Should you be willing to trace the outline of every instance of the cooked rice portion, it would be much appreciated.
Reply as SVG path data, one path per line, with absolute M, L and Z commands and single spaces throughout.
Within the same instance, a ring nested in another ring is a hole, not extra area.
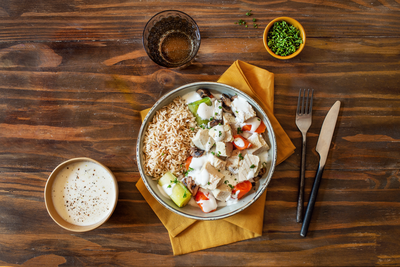
M 195 135 L 198 129 L 195 118 L 188 108 L 183 98 L 177 97 L 168 105 L 157 111 L 145 134 L 143 150 L 144 156 L 144 169 L 146 174 L 155 178 L 159 178 L 169 170 L 176 175 L 181 175 L 185 170 L 185 162 L 189 154 L 189 150 L 191 146 L 191 140 Z

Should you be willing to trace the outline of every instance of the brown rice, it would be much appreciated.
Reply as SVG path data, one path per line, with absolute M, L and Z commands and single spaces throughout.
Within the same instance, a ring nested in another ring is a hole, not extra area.
M 178 176 L 183 174 L 185 170 L 185 162 L 189 154 L 189 150 L 191 146 L 191 141 L 198 129 L 196 125 L 195 118 L 188 108 L 184 99 L 177 97 L 168 105 L 157 111 L 148 127 L 144 137 L 144 144 L 143 148 L 144 158 L 144 169 L 146 174 L 155 178 L 159 178 L 168 171 L 170 171 Z

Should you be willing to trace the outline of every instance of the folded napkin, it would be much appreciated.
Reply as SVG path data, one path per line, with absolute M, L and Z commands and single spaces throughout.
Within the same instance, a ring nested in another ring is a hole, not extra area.
M 198 221 L 175 214 L 164 207 L 152 196 L 143 183 L 141 178 L 136 185 L 138 189 L 168 231 L 170 238 L 174 255 L 178 255 L 248 239 L 258 237 L 262 235 L 264 213 L 266 194 L 266 190 L 260 198 L 249 207 L 243 211 L 228 218 L 216 221 Z M 275 133 L 277 144 L 277 164 L 281 163 L 293 153 L 295 148 L 291 141 L 273 114 L 274 90 L 274 74 L 262 69 L 238 60 L 234 62 L 230 68 L 221 76 L 218 82 L 232 86 L 241 90 L 257 101 L 266 113 L 271 123 Z M 142 121 L 150 109 L 141 111 Z

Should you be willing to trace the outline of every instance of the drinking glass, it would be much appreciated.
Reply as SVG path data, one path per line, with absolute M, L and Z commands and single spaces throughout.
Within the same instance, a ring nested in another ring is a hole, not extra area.
M 183 12 L 175 10 L 168 10 L 155 14 L 147 23 L 143 32 L 143 45 L 147 54 L 153 61 L 159 65 L 170 68 L 180 67 L 189 63 L 194 59 L 199 49 L 201 40 L 200 31 L 195 21 L 190 16 Z

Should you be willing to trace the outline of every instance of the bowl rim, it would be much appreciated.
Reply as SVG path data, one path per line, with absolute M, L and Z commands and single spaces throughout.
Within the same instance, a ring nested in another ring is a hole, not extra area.
M 278 17 L 272 20 L 266 27 L 263 34 L 263 42 L 266 49 L 270 55 L 278 59 L 284 60 L 293 58 L 299 54 L 303 49 L 305 45 L 306 41 L 306 34 L 302 24 L 295 19 L 290 17 L 284 16 L 282 17 Z M 300 31 L 302 35 L 302 40 L 303 42 L 297 50 L 293 53 L 287 56 L 280 56 L 276 54 L 268 47 L 267 40 L 267 36 L 269 31 L 273 24 L 278 21 L 285 21 L 293 25 L 294 24 L 289 21 L 293 21 L 298 24 L 298 28 Z
M 155 103 L 147 114 L 143 121 L 138 135 L 136 149 L 136 156 L 137 164 L 141 178 L 147 189 L 158 202 L 169 210 L 175 213 L 188 218 L 196 220 L 209 221 L 223 219 L 234 215 L 244 210 L 253 204 L 265 191 L 271 179 L 276 167 L 277 149 L 275 134 L 270 121 L 264 110 L 261 107 L 254 99 L 242 91 L 236 88 L 226 84 L 215 82 L 195 82 L 193 83 L 185 84 L 167 93 L 163 96 Z M 198 85 L 202 86 L 207 85 L 213 85 L 226 87 L 235 92 L 244 95 L 253 101 L 257 111 L 263 115 L 264 119 L 268 121 L 267 129 L 270 128 L 269 131 L 271 142 L 271 148 L 273 151 L 273 158 L 271 162 L 270 171 L 267 175 L 265 183 L 259 186 L 263 188 L 257 191 L 251 200 L 241 207 L 233 211 L 226 214 L 209 217 L 202 217 L 185 213 L 180 210 L 172 208 L 159 197 L 152 189 L 147 179 L 141 164 L 140 143 L 142 135 L 144 137 L 145 126 L 154 115 L 156 111 L 163 107 L 158 107 L 164 100 L 177 92 L 185 89 L 188 87 L 196 86 Z
M 96 229 L 106 222 L 112 215 L 117 205 L 119 193 L 119 190 L 117 180 L 115 176 L 108 167 L 101 163 L 93 159 L 85 157 L 77 157 L 65 161 L 61 163 L 52 171 L 47 180 L 44 191 L 44 197 L 46 209 L 48 213 L 55 223 L 56 223 L 61 227 L 67 230 L 75 232 L 85 232 Z M 94 163 L 102 167 L 109 174 L 113 181 L 115 190 L 115 197 L 112 208 L 106 217 L 95 223 L 90 225 L 86 225 L 82 226 L 73 224 L 66 221 L 59 215 L 55 209 L 52 198 L 51 190 L 55 179 L 60 171 L 65 167 L 70 164 L 81 161 L 89 161 Z
M 193 60 L 196 56 L 200 48 L 201 44 L 201 38 L 200 29 L 198 25 L 194 19 L 189 15 L 186 13 L 182 11 L 172 9 L 170 10 L 164 10 L 157 13 L 150 18 L 146 23 L 142 33 L 142 45 L 146 53 L 151 60 L 158 65 L 169 69 L 178 68 L 184 66 Z M 157 16 L 163 13 L 167 13 L 168 12 L 175 12 L 180 13 L 187 17 L 192 21 L 196 28 L 196 30 L 199 34 L 199 44 L 195 51 L 194 52 L 194 56 L 187 61 L 178 66 L 169 67 L 159 63 L 154 60 L 151 56 L 145 44 L 145 32 L 150 22 Z

